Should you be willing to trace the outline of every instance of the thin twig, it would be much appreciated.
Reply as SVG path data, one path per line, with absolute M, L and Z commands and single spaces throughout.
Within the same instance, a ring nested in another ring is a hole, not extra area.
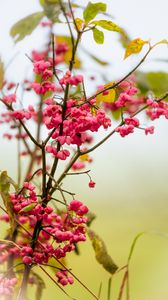
M 69 298 L 73 300 L 77 300 L 78 299 L 73 298 L 63 289 L 51 275 L 45 270 L 42 266 L 38 265 L 39 268 L 52 280 L 63 293 Z
M 54 179 L 48 172 L 46 172 L 50 179 L 51 177 L 52 181 L 56 184 L 55 185 L 60 192 L 63 199 L 64 203 L 66 206 L 67 208 L 68 206 L 66 199 L 62 190 L 60 186 L 56 180 L 55 181 L 55 177 Z
M 78 172 L 70 173 L 66 173 L 66 175 L 78 175 L 87 174 L 92 170 L 86 170 L 88 171 Z
M 126 282 L 128 278 L 128 270 L 126 270 L 126 272 L 124 274 L 122 282 L 120 287 L 119 294 L 117 300 L 121 300 L 122 298 L 123 293 Z
M 78 150 L 71 159 L 69 163 L 63 172 L 60 176 L 57 181 L 58 184 L 60 184 L 62 180 L 66 177 L 66 175 L 71 168 L 72 166 L 79 157 L 80 156 L 80 152 Z M 51 195 L 55 192 L 57 185 L 56 185 L 51 189 L 50 194 Z
M 67 23 L 69 30 L 71 38 L 72 45 L 73 49 L 75 45 L 75 41 L 72 30 L 68 17 L 63 4 L 61 0 L 58 0 L 62 11 Z

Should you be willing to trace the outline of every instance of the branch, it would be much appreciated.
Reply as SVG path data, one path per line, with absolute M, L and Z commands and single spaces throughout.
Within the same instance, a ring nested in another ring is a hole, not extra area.
M 88 98 L 87 99 L 85 103 L 84 104 L 91 101 L 91 100 L 95 98 L 99 95 L 107 91 L 115 88 L 125 80 L 133 73 L 134 73 L 145 60 L 146 58 L 149 54 L 153 48 L 151 45 L 146 53 L 137 65 L 128 73 L 121 79 L 115 83 L 108 87 L 98 92 L 92 96 Z M 84 103 L 80 104 L 83 105 L 83 104 Z
M 71 2 L 72 1 L 68 0 L 68 2 L 71 14 L 75 28 L 78 34 L 80 32 L 76 23 L 74 15 L 72 8 Z
M 37 147 L 41 148 L 41 146 L 31 134 L 30 132 L 22 120 L 18 120 L 19 122 L 22 126 L 28 135 L 31 140 Z M 8 109 L 9 110 L 14 111 L 14 110 L 11 105 L 4 103 L 3 99 L 0 99 L 0 100 Z
M 94 146 L 91 148 L 81 153 L 81 154 L 85 154 L 89 153 L 93 151 L 103 144 L 104 144 L 104 142 L 108 140 L 116 131 L 117 128 L 125 124 L 125 120 L 121 121 L 119 125 L 114 129 L 104 138 Z M 144 110 L 149 106 L 147 105 L 145 105 L 136 112 L 134 113 L 130 116 L 131 118 L 135 116 Z M 167 92 L 160 98 L 155 100 L 156 102 L 160 102 L 166 98 L 167 96 L 168 98 L 168 92 Z
M 58 182 L 47 172 L 47 174 L 49 177 L 49 179 L 50 177 L 52 181 L 54 181 L 56 189 L 58 189 L 60 192 L 63 199 L 64 203 L 66 206 L 67 207 L 68 207 L 66 199 L 64 196 L 64 194 Z
M 53 64 L 53 73 L 57 80 L 60 85 L 61 85 L 63 92 L 64 90 L 64 86 L 61 84 L 60 83 L 59 77 L 58 76 L 56 72 L 55 63 L 55 46 L 54 35 L 52 32 L 51 36 L 52 40 L 52 54 L 53 58 L 52 56 Z
M 71 38 L 72 46 L 74 49 L 75 42 L 72 30 L 70 24 L 70 23 L 65 10 L 64 5 L 63 5 L 61 0 L 58 0 L 62 11 L 67 23 L 69 30 Z

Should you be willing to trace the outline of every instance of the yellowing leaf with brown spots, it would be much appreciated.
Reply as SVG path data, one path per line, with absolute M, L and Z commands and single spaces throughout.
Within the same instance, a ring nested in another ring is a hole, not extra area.
M 140 53 L 140 52 L 145 44 L 149 44 L 149 42 L 147 41 L 145 41 L 139 38 L 132 40 L 128 45 L 126 49 L 124 59 L 125 59 L 131 55 L 134 54 Z
M 117 271 L 118 267 L 117 266 L 110 255 L 108 254 L 106 246 L 104 242 L 94 231 L 89 228 L 87 229 L 87 233 L 92 243 L 93 248 L 95 252 L 95 256 L 97 261 L 103 266 L 103 268 L 111 274 L 113 274 Z
M 102 93 L 97 96 L 96 95 L 96 100 L 97 104 L 100 104 L 102 102 L 111 103 L 115 101 L 116 97 L 116 90 L 114 89 L 110 89 L 104 94 Z M 104 89 L 109 88 L 115 84 L 115 82 L 109 82 L 109 83 L 104 85 Z

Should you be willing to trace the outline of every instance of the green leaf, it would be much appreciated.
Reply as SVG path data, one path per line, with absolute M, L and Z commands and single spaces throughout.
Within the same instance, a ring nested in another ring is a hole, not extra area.
M 0 174 L 0 194 L 2 198 L 4 205 L 9 216 L 10 224 L 10 233 L 12 234 L 15 229 L 14 215 L 13 210 L 13 205 L 12 205 L 9 192 L 11 184 L 15 189 L 17 192 L 18 188 L 18 187 L 16 183 L 8 176 L 6 171 L 2 171 Z
M 104 42 L 104 33 L 96 28 L 93 28 L 92 31 L 93 31 L 93 35 L 94 39 L 97 44 L 103 44 Z
M 108 289 L 107 300 L 110 300 L 111 298 L 111 291 L 112 281 L 112 277 L 110 277 L 108 281 Z
M 114 274 L 118 268 L 114 262 L 111 257 L 108 253 L 104 242 L 94 231 L 88 228 L 87 231 L 89 237 L 92 242 L 92 245 L 95 252 L 95 256 L 97 261 L 101 264 L 103 265 L 104 269 L 110 273 L 110 274 Z
M 147 92 L 151 91 L 153 92 L 155 96 L 159 97 L 160 96 L 168 91 L 168 73 L 160 71 L 158 72 L 137 72 L 137 84 L 140 91 L 143 95 L 147 94 Z
M 105 12 L 106 12 L 106 7 L 107 7 L 105 3 L 100 2 L 94 3 L 89 2 L 83 13 L 83 16 L 86 23 L 87 23 L 94 19 L 98 13 Z
M 94 24 L 103 28 L 109 31 L 122 32 L 123 30 L 117 25 L 113 22 L 108 20 L 97 20 L 99 21 L 94 21 L 91 23 L 89 24 Z
M 140 232 L 142 233 L 137 234 L 134 239 L 132 243 L 128 257 L 128 265 L 132 257 L 136 244 L 139 238 L 144 234 L 146 233 L 144 232 Z
M 4 194 L 2 195 L 8 195 L 10 187 L 10 182 L 8 178 L 7 172 L 6 171 L 2 171 L 0 174 L 0 192 Z
M 98 299 L 100 300 L 102 289 L 102 282 L 101 282 L 99 287 L 98 294 Z
M 40 5 L 41 5 L 43 8 L 45 4 L 45 0 L 39 0 Z
M 44 13 L 42 12 L 36 12 L 38 13 L 34 13 L 22 19 L 13 25 L 10 31 L 10 35 L 15 39 L 15 43 L 16 42 L 20 41 L 25 38 L 25 36 L 30 35 L 33 31 L 38 25 L 44 15 Z
M 58 17 L 61 12 L 61 9 L 60 4 L 58 0 L 40 0 L 40 3 L 44 10 L 44 14 L 53 22 L 55 23 L 56 22 L 60 22 L 59 18 Z M 67 4 L 62 1 L 62 5 L 64 6 L 65 10 L 67 9 L 68 5 L 69 4 Z
M 28 205 L 23 208 L 19 211 L 19 214 L 23 212 L 28 212 L 32 210 L 37 204 L 38 203 L 32 203 Z
M 58 4 L 59 3 L 58 0 L 39 0 L 39 1 L 42 7 L 43 6 L 44 7 L 46 5 Z
M 0 58 L 0 91 L 3 87 L 4 75 L 4 66 Z
M 74 250 L 76 255 L 80 255 L 79 245 L 78 244 L 74 244 L 75 248 Z

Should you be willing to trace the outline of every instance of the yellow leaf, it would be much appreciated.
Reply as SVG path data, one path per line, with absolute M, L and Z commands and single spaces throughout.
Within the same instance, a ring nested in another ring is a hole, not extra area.
M 0 90 L 1 90 L 3 86 L 4 74 L 4 67 L 2 62 L 0 59 Z
M 71 60 L 72 55 L 72 51 L 70 48 L 64 55 L 64 62 L 69 65 L 70 60 Z M 79 69 L 81 67 L 81 63 L 80 59 L 76 56 L 75 58 L 75 62 L 73 66 L 74 68 Z
M 160 41 L 155 44 L 155 46 L 161 44 L 167 44 L 168 46 L 168 40 L 164 39 Z
M 80 160 L 83 161 L 89 161 L 90 159 L 89 155 L 88 154 L 84 154 L 80 156 Z
M 129 43 L 126 49 L 124 59 L 125 59 L 131 55 L 134 54 L 140 53 L 140 52 L 145 44 L 149 44 L 149 41 L 145 41 L 139 38 L 138 38 L 136 39 L 135 39 Z
M 116 90 L 114 89 L 111 89 L 107 90 L 107 92 L 99 94 L 96 98 L 97 105 L 98 104 L 100 104 L 102 102 L 111 103 L 115 101 L 116 97 Z M 104 85 L 104 89 L 108 88 L 114 85 L 116 83 L 114 82 L 109 82 L 109 83 Z
M 69 63 L 72 57 L 72 47 L 71 38 L 67 36 L 61 35 L 59 36 L 55 36 L 55 42 L 56 44 L 60 43 L 64 43 L 68 45 L 68 51 L 66 51 L 63 58 L 65 64 L 69 65 Z M 75 59 L 74 68 L 79 69 L 81 66 L 81 62 L 77 55 L 76 55 Z
M 83 29 L 84 21 L 82 19 L 78 18 L 76 18 L 75 21 L 77 27 L 79 31 Z

